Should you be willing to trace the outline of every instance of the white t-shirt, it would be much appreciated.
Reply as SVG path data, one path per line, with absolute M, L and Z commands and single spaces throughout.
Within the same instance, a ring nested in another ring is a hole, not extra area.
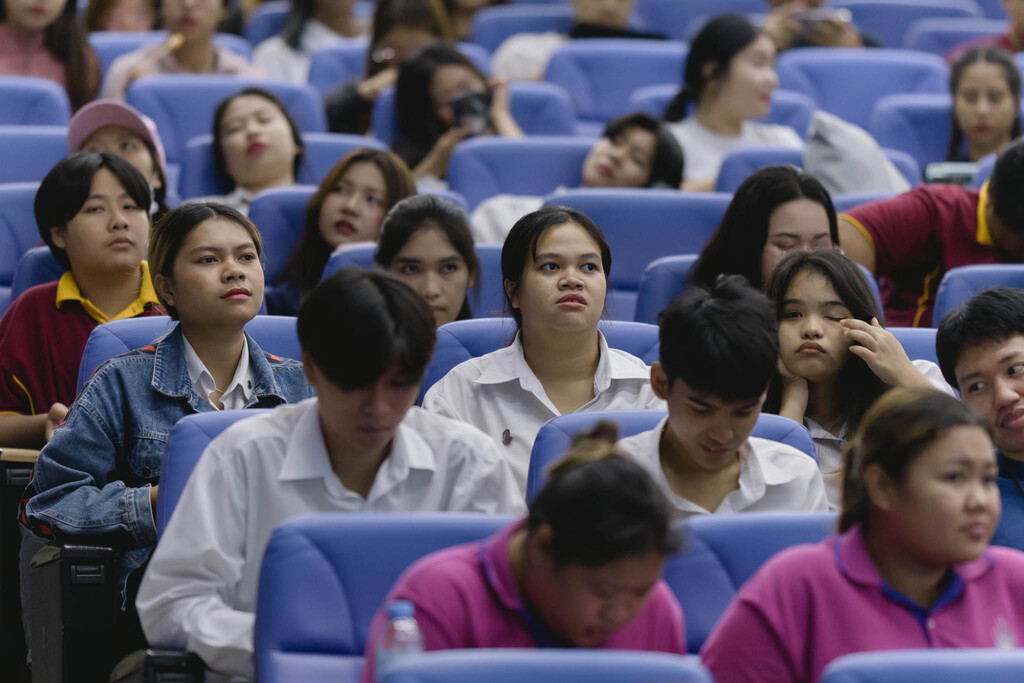
M 491 57 L 491 75 L 519 81 L 537 81 L 543 78 L 548 62 L 555 51 L 570 40 L 568 35 L 555 32 L 546 32 L 542 33 L 522 33 L 511 36 L 501 43 Z
M 523 216 L 539 209 L 543 206 L 544 198 L 536 196 L 525 196 L 506 194 L 500 194 L 489 198 L 480 203 L 470 216 L 470 225 L 475 244 L 503 244 L 512 227 Z
M 532 447 L 538 431 L 549 420 L 561 414 L 547 396 L 541 383 L 525 360 L 521 339 L 518 334 L 514 343 L 507 347 L 460 364 L 428 390 L 423 401 L 423 408 L 477 426 L 493 439 L 510 464 L 521 489 L 525 493 Z M 650 369 L 642 360 L 624 351 L 609 348 L 604 336 L 600 335 L 600 358 L 594 378 L 594 398 L 577 411 L 645 409 L 665 409 L 665 403 L 654 395 L 649 383 Z
M 668 124 L 668 128 L 676 138 L 683 150 L 685 175 L 684 180 L 695 181 L 717 177 L 722 161 L 728 153 L 735 149 L 754 146 L 776 146 L 788 148 L 803 148 L 803 142 L 799 135 L 791 128 L 787 126 L 750 121 L 743 121 L 740 135 L 735 137 L 717 134 L 704 127 L 695 116 L 690 116 L 682 121 Z
M 524 514 L 526 505 L 509 468 L 490 439 L 475 428 L 412 407 L 397 429 L 389 456 L 384 461 L 366 498 L 345 488 L 332 469 L 319 424 L 318 403 L 314 398 L 238 422 L 212 441 L 202 455 L 155 550 L 141 586 L 136 603 L 146 637 L 152 643 L 196 652 L 213 671 L 206 680 L 253 676 L 253 631 L 259 570 L 270 532 L 282 521 L 301 514 L 329 511 L 469 511 L 510 514 Z
M 739 450 L 740 468 L 738 488 L 726 495 L 715 511 L 709 511 L 678 495 L 672 491 L 661 465 L 659 448 L 660 438 L 668 420 L 667 416 L 656 428 L 619 440 L 618 447 L 630 454 L 645 468 L 668 498 L 675 521 L 699 514 L 769 511 L 793 511 L 828 510 L 828 503 L 821 474 L 815 461 L 805 453 L 783 443 L 751 436 Z
M 282 36 L 276 35 L 261 42 L 253 51 L 253 62 L 269 80 L 282 80 L 302 84 L 308 81 L 312 53 L 318 49 L 331 46 L 350 39 L 336 33 L 324 24 L 315 19 L 311 19 L 306 24 L 299 41 L 300 50 L 294 50 L 286 44 Z

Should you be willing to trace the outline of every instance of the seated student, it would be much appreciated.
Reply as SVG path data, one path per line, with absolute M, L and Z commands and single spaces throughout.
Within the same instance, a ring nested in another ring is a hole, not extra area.
M 163 314 L 144 257 L 150 223 L 147 211 L 151 192 L 144 178 L 128 162 L 110 154 L 80 153 L 58 162 L 41 183 L 33 205 L 40 235 L 59 264 L 68 269 L 59 281 L 35 286 L 18 297 L 0 320 L 0 446 L 41 448 L 62 420 L 75 397 L 79 365 L 88 335 L 96 325 L 114 319 Z
M 813 459 L 789 445 L 751 436 L 777 362 L 776 327 L 771 302 L 738 276 L 721 276 L 711 288 L 697 287 L 670 303 L 659 316 L 661 359 L 651 367 L 651 385 L 656 395 L 667 402 L 669 414 L 656 428 L 621 440 L 618 447 L 634 456 L 667 495 L 675 520 L 699 514 L 791 510 L 822 510 L 828 507 L 821 473 Z
M 550 418 L 578 411 L 664 408 L 664 404 L 650 388 L 650 371 L 643 361 L 621 350 L 610 348 L 596 326 L 604 310 L 611 266 L 611 252 L 600 229 L 584 213 L 564 207 L 547 207 L 522 217 L 511 230 L 502 250 L 502 274 L 507 305 L 519 331 L 509 346 L 458 365 L 425 393 L 423 408 L 478 426 L 495 440 L 514 470 L 521 488 L 525 491 L 531 450 L 538 431 Z
M 102 31 L 125 31 L 132 32 L 157 30 L 158 14 L 155 0 L 89 0 L 84 15 L 84 27 L 87 32 Z
M 666 127 L 646 114 L 634 113 L 617 118 L 608 123 L 602 136 L 594 145 L 584 160 L 581 170 L 581 187 L 599 188 L 610 187 L 662 187 L 677 188 L 682 180 L 684 161 L 680 147 Z M 544 197 L 500 194 L 483 201 L 473 212 L 470 220 L 476 241 L 481 244 L 502 244 L 516 219 L 543 206 Z
M 220 21 L 226 17 L 228 0 L 160 0 L 160 24 L 170 33 L 164 43 L 144 46 L 117 58 L 110 66 L 103 81 L 102 98 L 123 100 L 130 83 L 145 76 L 170 74 L 227 74 L 243 76 L 261 76 L 262 74 L 245 59 L 227 48 L 215 46 L 212 39 Z
M 413 407 L 435 340 L 434 318 L 417 293 L 386 273 L 345 268 L 320 284 L 302 304 L 297 320 L 306 377 L 318 392 L 318 398 L 234 425 L 210 443 L 190 478 L 144 578 L 137 604 L 148 642 L 196 651 L 215 675 L 253 677 L 253 632 L 260 561 L 273 528 L 293 515 L 322 511 L 467 511 L 517 514 L 525 507 L 509 467 L 490 440 L 474 428 Z
M 386 618 L 386 606 L 395 600 L 411 601 L 421 630 L 425 650 L 480 648 L 535 648 L 566 647 L 663 651 L 685 654 L 683 610 L 661 577 L 666 556 L 677 551 L 681 540 L 670 524 L 668 507 L 655 482 L 614 443 L 618 430 L 609 423 L 601 423 L 594 431 L 576 438 L 566 456 L 549 471 L 549 480 L 533 502 L 525 519 L 516 521 L 488 539 L 435 552 L 414 563 L 398 580 L 371 624 L 362 683 L 375 681 L 375 645 Z
M 1002 499 L 1003 515 L 991 542 L 1024 550 L 1024 466 L 1024 383 L 1024 292 L 1017 288 L 993 287 L 976 295 L 959 308 L 945 316 L 938 326 L 935 349 L 946 380 L 960 392 L 961 399 L 981 415 L 987 424 L 996 447 L 999 470 L 998 484 Z
M 1002 0 L 1001 5 L 1007 16 L 1007 24 L 1005 33 L 980 37 L 966 41 L 955 46 L 948 52 L 946 59 L 951 64 L 957 61 L 967 50 L 977 47 L 999 47 L 1011 53 L 1015 53 L 1024 49 L 1024 4 L 1014 0 Z
M 829 193 L 817 179 L 798 168 L 786 164 L 761 168 L 749 176 L 736 191 L 721 221 L 691 270 L 690 281 L 710 287 L 721 273 L 742 274 L 756 289 L 761 289 L 778 262 L 788 253 L 794 250 L 832 249 L 838 244 L 837 216 Z
M 897 339 L 882 326 L 883 319 L 863 273 L 853 262 L 835 250 L 794 253 L 784 258 L 774 270 L 764 289 L 774 302 L 778 323 L 778 374 L 769 393 L 764 411 L 786 416 L 805 425 L 811 434 L 832 505 L 840 505 L 842 451 L 868 407 L 892 386 L 933 388 L 952 394 L 936 365 L 928 360 L 910 360 Z
M 719 683 L 812 683 L 830 662 L 843 655 L 863 651 L 944 647 L 1014 648 L 1024 641 L 1024 603 L 1017 598 L 1024 590 L 1024 555 L 1015 550 L 987 546 L 1000 514 L 994 449 L 982 419 L 954 397 L 930 390 L 895 389 L 871 406 L 844 456 L 845 466 L 840 533 L 817 544 L 793 547 L 772 558 L 739 590 L 701 649 L 702 661 Z
M 990 178 L 979 191 L 955 185 L 934 184 L 921 186 L 899 196 L 862 205 L 839 217 L 840 245 L 848 256 L 862 264 L 880 280 L 886 317 L 892 326 L 931 326 L 935 292 L 945 272 L 951 268 L 964 265 L 1021 261 L 1024 257 L 1024 194 L 1019 191 L 1024 182 L 1024 140 L 1017 140 L 1000 153 Z
M 391 209 L 384 221 L 374 258 L 379 267 L 392 273 L 415 290 L 428 304 L 438 327 L 452 321 L 472 318 L 469 294 L 480 278 L 480 267 L 465 214 L 455 203 L 434 195 L 420 195 L 402 200 Z
M 343 245 L 377 240 L 385 215 L 399 201 L 416 193 L 415 183 L 405 163 L 392 152 L 361 147 L 347 154 L 326 175 L 306 208 L 304 229 L 293 253 L 276 284 L 268 288 L 266 301 L 268 312 L 274 315 L 295 315 L 301 301 L 319 282 L 325 266 L 333 250 Z
M 839 47 L 856 48 L 868 46 L 877 47 L 882 46 L 877 39 L 863 36 L 853 23 L 824 6 L 824 0 L 767 0 L 771 10 L 764 20 L 763 30 L 773 41 L 780 52 L 796 47 Z
M 1022 134 L 1019 115 L 1021 102 L 1021 75 L 1012 54 L 998 47 L 978 47 L 968 50 L 952 64 L 950 72 L 950 88 L 953 99 L 951 136 L 947 153 L 947 160 L 976 162 L 985 156 L 998 152 Z
M 26 530 L 21 559 L 25 564 L 43 541 L 63 542 L 84 537 L 120 551 L 119 584 L 130 595 L 156 540 L 154 517 L 162 455 L 169 432 L 180 418 L 193 413 L 224 409 L 267 408 L 313 396 L 299 362 L 265 354 L 243 328 L 258 312 L 263 294 L 262 246 L 259 233 L 253 224 L 231 208 L 215 204 L 188 204 L 172 211 L 154 226 L 149 241 L 149 258 L 159 299 L 178 326 L 153 344 L 116 357 L 101 365 L 88 381 L 37 460 L 30 483 L 23 496 L 19 518 Z
M 568 35 L 555 32 L 535 33 L 520 33 L 507 38 L 494 52 L 491 62 L 492 71 L 495 76 L 518 80 L 541 80 L 552 55 L 558 48 L 572 39 L 599 38 L 666 39 L 664 34 L 638 31 L 630 28 L 629 21 L 635 4 L 634 0 L 571 0 L 574 11 L 573 22 Z
M 378 95 L 384 90 L 395 85 L 399 67 L 426 47 L 443 43 L 454 44 L 456 39 L 444 5 L 437 0 L 377 0 L 374 12 L 366 66 L 364 73 L 341 84 L 325 95 L 324 106 L 330 132 L 365 134 L 369 129 L 372 109 Z
M 409 166 L 415 179 L 441 179 L 445 177 L 451 153 L 460 141 L 474 135 L 496 135 L 504 137 L 521 137 L 523 133 L 512 116 L 507 81 L 489 82 L 470 60 L 453 48 L 441 45 L 424 49 L 420 54 L 401 66 L 395 90 L 395 105 L 397 132 L 392 148 Z M 452 104 L 456 99 L 470 94 L 484 98 L 487 115 L 467 121 L 458 121 Z
M 762 123 L 754 120 L 765 116 L 770 112 L 772 94 L 779 84 L 773 65 L 776 49 L 770 38 L 755 27 L 746 17 L 739 15 L 722 15 L 711 20 L 692 41 L 683 72 L 683 87 L 666 109 L 664 119 L 672 123 L 670 128 L 682 148 L 686 162 L 683 190 L 713 191 L 722 161 L 729 152 L 737 148 L 753 146 L 770 146 L 802 148 L 803 143 L 797 132 L 786 126 Z
M 154 221 L 169 210 L 167 202 L 166 158 L 162 141 L 154 121 L 129 105 L 113 100 L 99 100 L 90 103 L 75 113 L 68 126 L 68 148 L 73 151 L 104 152 L 118 156 L 132 164 L 144 177 L 152 190 L 153 199 L 148 207 Z
M 343 39 L 360 37 L 363 33 L 359 25 L 352 15 L 352 6 L 356 0 L 298 0 L 292 2 L 284 25 L 280 33 L 260 42 L 253 51 L 253 63 L 268 79 L 281 80 L 302 84 L 308 81 L 312 53 L 319 49 L 336 45 Z
M 265 189 L 293 185 L 303 158 L 303 147 L 300 131 L 284 105 L 276 95 L 261 88 L 250 87 L 243 89 L 219 103 L 214 115 L 212 152 L 215 170 L 228 194 L 202 198 L 198 201 L 213 201 L 225 204 L 246 216 L 254 196 Z

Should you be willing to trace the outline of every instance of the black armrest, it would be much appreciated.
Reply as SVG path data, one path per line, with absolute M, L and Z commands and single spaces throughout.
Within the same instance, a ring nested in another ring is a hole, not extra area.
M 22 618 L 19 582 L 19 556 L 21 537 L 16 518 L 20 499 L 29 480 L 37 452 L 4 448 L 0 453 L 0 681 L 29 681 L 30 677 L 26 664 L 26 652 Z
M 118 663 L 110 677 L 110 683 L 202 683 L 205 679 L 205 667 L 199 656 L 191 652 L 149 649 L 136 651 L 128 655 Z

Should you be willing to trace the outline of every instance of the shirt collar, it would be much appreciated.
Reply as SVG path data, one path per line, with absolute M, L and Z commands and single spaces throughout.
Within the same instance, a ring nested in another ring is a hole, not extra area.
M 227 409 L 229 405 L 238 408 L 242 408 L 253 394 L 253 369 L 249 357 L 248 341 L 243 335 L 243 348 L 232 378 L 221 395 L 221 402 Z M 217 389 L 214 378 L 187 339 L 183 337 L 184 347 L 184 356 L 189 379 L 195 391 L 213 406 L 213 402 L 209 397 L 211 393 Z
M 128 306 L 110 319 L 90 301 L 84 297 L 71 271 L 66 271 L 59 280 L 56 295 L 56 305 L 59 309 L 65 301 L 77 301 L 91 318 L 100 324 L 114 320 L 136 317 L 145 311 L 147 307 L 160 305 L 152 283 L 147 261 L 141 261 L 141 279 L 138 297 Z
M 979 244 L 987 246 L 995 246 L 987 220 L 986 207 L 988 199 L 989 181 L 985 181 L 980 190 L 977 211 L 977 225 L 976 240 Z

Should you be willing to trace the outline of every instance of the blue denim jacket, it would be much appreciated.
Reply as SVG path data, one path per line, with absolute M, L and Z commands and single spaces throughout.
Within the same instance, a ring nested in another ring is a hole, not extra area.
M 65 421 L 42 450 L 21 503 L 20 520 L 37 537 L 63 542 L 76 537 L 81 541 L 106 544 L 122 553 L 121 586 L 129 573 L 147 561 L 157 538 L 149 491 L 159 480 L 161 461 L 168 436 L 176 421 L 187 415 L 213 409 L 193 388 L 187 372 L 182 331 L 177 327 L 156 343 L 108 360 L 94 373 L 70 408 Z M 299 361 L 267 355 L 247 334 L 248 347 L 255 380 L 253 395 L 244 407 L 267 408 L 300 401 L 316 394 L 306 381 Z

